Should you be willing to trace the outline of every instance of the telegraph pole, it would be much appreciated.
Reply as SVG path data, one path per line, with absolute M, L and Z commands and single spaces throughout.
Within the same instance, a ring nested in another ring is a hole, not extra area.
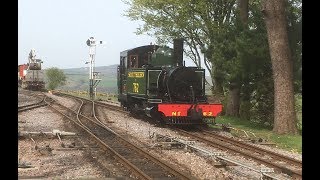
M 95 57 L 96 45 L 102 44 L 102 41 L 100 41 L 97 43 L 94 37 L 90 37 L 86 42 L 86 43 L 89 47 L 89 61 L 90 65 L 89 72 L 89 95 L 91 100 L 93 100 L 95 99 L 95 95 L 94 90 L 95 92 L 96 87 L 101 80 L 98 76 L 99 74 L 99 72 L 95 72 Z

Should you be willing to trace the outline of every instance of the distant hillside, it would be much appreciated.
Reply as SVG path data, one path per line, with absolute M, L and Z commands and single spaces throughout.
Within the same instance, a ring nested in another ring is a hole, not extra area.
M 101 66 L 95 67 L 95 71 L 98 72 L 99 72 L 104 75 L 112 75 L 116 74 L 117 66 L 119 65 L 115 64 L 117 65 L 103 66 Z M 84 67 L 80 68 L 75 68 L 65 69 L 61 69 L 67 74 L 88 74 L 89 76 L 89 67 Z
M 89 89 L 89 67 L 81 67 L 83 68 L 78 68 L 62 69 L 67 77 L 67 84 L 59 88 L 69 90 L 84 90 L 84 91 Z M 117 66 L 119 65 L 112 65 L 108 66 L 103 66 L 95 67 L 95 72 L 100 72 L 100 76 L 101 80 L 97 87 L 97 92 L 117 93 Z

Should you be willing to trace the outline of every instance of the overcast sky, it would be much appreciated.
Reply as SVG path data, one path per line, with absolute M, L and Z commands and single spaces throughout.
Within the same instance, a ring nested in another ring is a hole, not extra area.
M 45 68 L 54 67 L 63 68 L 71 68 L 86 67 L 85 63 L 89 58 L 89 48 L 86 44 L 86 40 L 92 36 L 99 40 L 106 41 L 106 45 L 97 46 L 96 51 L 96 66 L 105 66 L 119 64 L 119 55 L 121 51 L 135 47 L 150 44 L 150 42 L 155 43 L 155 38 L 145 35 L 137 35 L 134 33 L 139 26 L 143 24 L 142 22 L 132 22 L 126 17 L 122 15 L 128 7 L 120 0 L 40 0 L 18 0 L 18 64 L 27 63 L 28 54 L 33 47 L 36 53 L 36 58 L 40 58 L 44 61 L 43 66 Z

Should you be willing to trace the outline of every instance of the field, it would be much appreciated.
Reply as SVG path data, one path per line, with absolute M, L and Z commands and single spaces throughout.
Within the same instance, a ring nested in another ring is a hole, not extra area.
M 74 68 L 72 69 L 63 69 L 64 72 L 67 78 L 67 81 L 65 85 L 61 87 L 59 87 L 59 89 L 66 90 L 75 90 L 88 91 L 89 87 L 89 72 L 88 68 Z M 97 92 L 111 93 L 116 94 L 117 92 L 117 65 L 113 65 L 111 66 L 106 66 L 96 67 L 95 71 L 100 73 L 99 77 L 101 80 L 97 86 Z

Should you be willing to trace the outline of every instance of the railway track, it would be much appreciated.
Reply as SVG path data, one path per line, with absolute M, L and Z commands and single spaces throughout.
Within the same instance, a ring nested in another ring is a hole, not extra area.
M 36 108 L 42 107 L 48 105 L 46 103 L 42 102 L 38 102 L 36 103 L 23 106 L 19 106 L 18 108 L 18 112 L 21 112 L 29 110 Z
M 223 150 L 228 151 L 239 154 L 242 156 L 249 158 L 260 163 L 273 168 L 278 172 L 290 175 L 294 179 L 302 179 L 302 162 L 298 160 L 278 154 L 268 150 L 246 143 L 222 136 L 210 131 L 206 130 L 202 130 L 199 132 L 190 132 L 180 129 L 175 129 L 180 133 L 184 135 L 205 143 Z M 125 111 L 116 106 L 106 105 L 103 103 L 96 103 L 100 106 L 106 107 L 106 108 L 122 112 L 129 113 Z M 61 95 L 68 96 L 74 98 L 74 96 L 61 93 L 57 95 Z M 88 100 L 83 98 L 81 99 Z
M 109 109 L 120 112 L 125 114 L 129 114 L 129 112 L 128 111 L 124 111 L 122 108 L 122 107 L 114 105 L 104 103 L 100 102 L 96 102 L 95 100 L 95 104 Z M 84 98 L 78 97 L 71 95 L 59 92 L 54 92 L 53 94 L 60 96 L 63 96 L 73 98 L 77 98 L 85 101 L 89 101 L 89 100 Z
M 200 141 L 217 148 L 235 153 L 238 153 L 246 157 L 271 167 L 282 173 L 288 174 L 290 176 L 295 179 L 302 179 L 302 162 L 298 160 L 285 156 L 275 153 L 271 151 L 242 142 L 223 136 L 217 134 L 206 130 L 204 130 L 197 132 L 190 132 L 180 129 L 176 129 L 179 133 Z
M 45 106 L 47 105 L 44 101 L 45 97 L 42 93 L 41 95 L 43 95 L 43 98 L 42 96 L 41 100 L 31 104 L 20 106 L 18 106 L 18 113 L 21 112 L 29 110 L 36 108 Z M 35 95 L 39 95 L 37 94 L 31 94 L 31 96 L 36 96 L 36 98 L 40 98 Z
M 95 103 L 91 101 L 92 105 L 92 113 L 84 109 L 88 109 L 88 105 L 87 105 L 80 99 L 81 103 L 80 108 L 76 112 L 55 102 L 50 102 L 52 103 L 48 105 L 58 112 L 69 119 L 73 122 L 79 127 L 86 132 L 104 149 L 113 154 L 116 159 L 124 165 L 137 177 L 141 179 L 196 179 L 189 175 L 185 175 L 188 173 L 181 172 L 170 164 L 166 163 L 154 156 L 149 153 L 145 150 L 135 145 L 123 137 L 107 127 L 99 120 L 95 114 Z

